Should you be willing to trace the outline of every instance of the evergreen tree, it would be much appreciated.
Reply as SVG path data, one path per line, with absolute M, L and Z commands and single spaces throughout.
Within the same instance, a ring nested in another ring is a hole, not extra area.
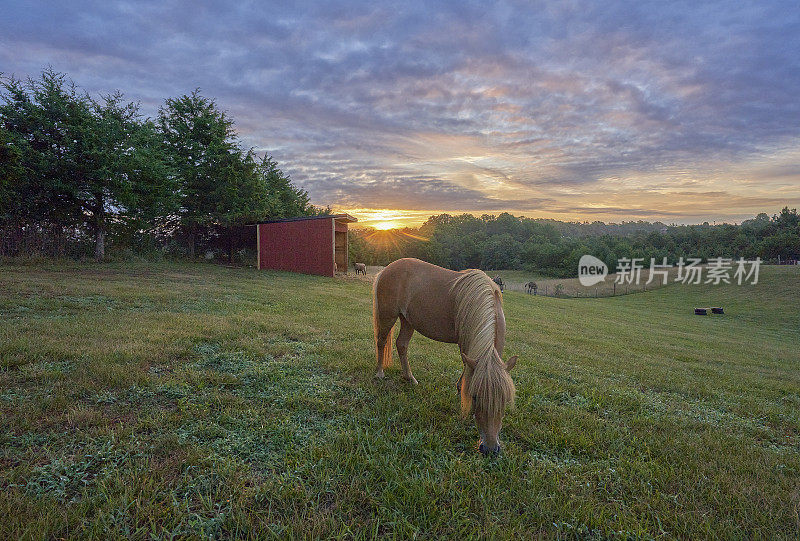
M 177 223 L 188 238 L 190 256 L 194 256 L 198 233 L 219 227 L 228 238 L 227 247 L 229 258 L 233 262 L 237 226 L 269 218 L 278 218 L 314 214 L 317 210 L 310 205 L 307 192 L 294 186 L 290 178 L 279 169 L 274 159 L 267 155 L 259 162 L 252 151 L 242 152 L 231 118 L 217 108 L 214 101 L 204 97 L 196 90 L 192 94 L 168 100 L 159 113 L 159 126 L 170 152 L 172 166 L 178 177 L 180 206 L 176 215 Z
M 289 176 L 279 169 L 275 160 L 268 153 L 258 165 L 256 173 L 262 178 L 268 193 L 268 203 L 269 207 L 268 216 L 272 218 L 285 218 L 317 214 L 318 211 L 310 204 L 308 193 L 294 185 Z
M 124 102 L 122 94 L 118 92 L 103 98 L 102 102 L 92 102 L 92 112 L 83 128 L 84 151 L 81 172 L 82 183 L 73 186 L 87 220 L 87 229 L 92 233 L 95 240 L 95 257 L 100 261 L 105 255 L 105 242 L 111 217 L 121 221 L 131 220 L 148 221 L 175 208 L 174 193 L 175 184 L 168 165 L 166 150 L 152 124 L 141 121 L 137 104 Z
M 8 197 L 3 200 L 1 213 L 20 233 L 25 229 L 59 229 L 63 231 L 78 224 L 81 219 L 81 208 L 73 193 L 72 184 L 78 175 L 80 127 L 90 114 L 87 100 L 78 93 L 74 85 L 67 85 L 64 75 L 46 69 L 39 80 L 7 78 L 2 81 L 3 94 L 0 115 L 6 136 L 6 144 L 10 146 L 9 154 L 18 157 L 17 174 L 13 180 L 7 180 L 5 188 Z
M 124 102 L 122 94 L 117 92 L 97 102 L 81 91 L 62 74 L 46 69 L 39 80 L 20 81 L 12 78 L 3 80 L 3 103 L 0 107 L 0 115 L 9 152 L 17 158 L 16 173 L 3 188 L 7 194 L 0 214 L 17 229 L 74 230 L 89 234 L 94 242 L 96 259 L 104 259 L 110 214 L 123 221 L 128 211 L 147 215 L 142 204 L 148 202 L 161 207 L 171 191 L 159 142 L 153 129 L 142 125 L 136 104 Z
M 214 101 L 202 96 L 198 90 L 178 98 L 169 98 L 159 112 L 158 121 L 159 127 L 168 148 L 170 166 L 177 176 L 179 205 L 176 215 L 176 224 L 188 238 L 189 256 L 194 258 L 197 236 L 201 228 L 213 225 L 218 217 L 218 210 L 233 207 L 230 201 L 221 201 L 219 197 L 232 198 L 238 192 L 231 184 L 241 172 L 241 158 L 233 122 L 226 114 L 218 109 Z

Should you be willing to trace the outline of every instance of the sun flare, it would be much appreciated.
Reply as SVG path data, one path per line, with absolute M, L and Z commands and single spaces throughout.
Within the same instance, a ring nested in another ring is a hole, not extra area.
M 385 221 L 376 223 L 373 227 L 376 229 L 381 230 L 397 229 L 401 227 L 400 223 L 396 221 Z
M 358 221 L 357 227 L 372 229 L 383 231 L 408 227 L 420 227 L 432 213 L 428 211 L 388 209 L 370 208 L 346 208 L 338 210 L 348 213 L 356 217 Z

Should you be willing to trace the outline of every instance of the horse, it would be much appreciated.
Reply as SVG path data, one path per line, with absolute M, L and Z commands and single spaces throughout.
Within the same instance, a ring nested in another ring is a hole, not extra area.
M 366 264 L 362 263 L 354 263 L 355 271 L 357 276 L 359 273 L 363 273 L 366 277 Z
M 504 363 L 501 356 L 504 348 L 506 324 L 502 304 L 502 294 L 498 286 L 482 271 L 475 269 L 456 272 L 414 258 L 404 258 L 391 263 L 377 277 L 373 286 L 373 324 L 377 363 L 376 378 L 384 378 L 384 369 L 392 364 L 392 331 L 399 317 L 401 325 L 395 343 L 402 367 L 403 377 L 410 383 L 416 385 L 417 381 L 411 371 L 407 355 L 408 345 L 414 331 L 436 341 L 458 344 L 464 369 L 457 384 L 463 418 L 473 415 L 480 435 L 478 448 L 482 454 L 498 454 L 501 448 L 499 438 L 505 407 L 514 403 L 515 387 L 509 373 L 518 360 L 516 355 Z
M 501 292 L 504 291 L 504 283 L 502 279 L 498 274 L 497 276 L 496 276 L 492 279 L 499 287 Z
M 535 281 L 528 281 L 524 286 L 526 290 L 529 295 L 533 292 L 535 294 L 537 293 L 538 287 Z

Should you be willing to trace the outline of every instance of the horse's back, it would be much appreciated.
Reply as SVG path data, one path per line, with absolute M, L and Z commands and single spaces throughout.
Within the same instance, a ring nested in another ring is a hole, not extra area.
M 444 282 L 448 282 L 454 280 L 460 273 L 414 258 L 402 258 L 391 263 L 382 270 L 380 274 L 393 277 L 394 280 L 398 277 L 419 277 L 429 281 Z
M 453 304 L 451 286 L 461 273 L 455 272 L 414 258 L 403 258 L 392 263 L 382 270 L 376 281 L 375 288 L 376 304 L 382 315 L 389 317 L 402 315 L 418 332 L 432 339 L 447 342 L 456 342 L 456 336 L 453 317 Z

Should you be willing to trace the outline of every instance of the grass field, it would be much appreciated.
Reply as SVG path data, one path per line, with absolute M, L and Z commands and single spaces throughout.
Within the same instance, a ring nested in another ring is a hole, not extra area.
M 395 365 L 384 382 L 373 381 L 370 283 L 364 280 L 323 278 L 196 264 L 66 264 L 0 266 L 0 538 L 340 537 L 653 538 L 799 538 L 800 523 L 800 267 L 765 267 L 758 286 L 671 286 L 646 293 L 601 299 L 555 299 L 510 292 L 504 297 L 508 328 L 506 354 L 521 356 L 513 375 L 518 389 L 517 406 L 505 416 L 503 456 L 490 460 L 476 453 L 477 433 L 473 422 L 459 420 L 455 384 L 461 369 L 456 347 L 414 336 L 409 356 L 419 387 L 407 387 Z M 693 306 L 723 305 L 725 316 L 693 316 Z

